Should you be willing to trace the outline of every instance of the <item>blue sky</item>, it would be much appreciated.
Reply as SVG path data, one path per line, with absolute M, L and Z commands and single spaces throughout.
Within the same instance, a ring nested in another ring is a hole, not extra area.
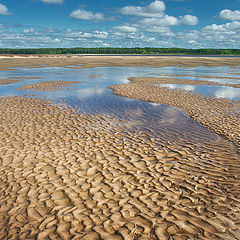
M 103 0 L 0 0 L 0 48 L 29 48 L 52 47 L 173 47 L 196 48 L 240 48 L 240 0 L 166 0 L 162 1 L 158 0 L 123 0 L 119 1 Z

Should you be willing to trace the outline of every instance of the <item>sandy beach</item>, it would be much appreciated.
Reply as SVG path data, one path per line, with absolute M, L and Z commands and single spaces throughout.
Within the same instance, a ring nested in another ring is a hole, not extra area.
M 96 55 L 98 56 L 90 55 L 92 56 L 84 55 L 70 55 L 66 56 L 58 55 L 44 55 L 36 56 L 32 55 L 14 56 L 0 56 L 1 61 L 0 70 L 6 69 L 10 69 L 19 67 L 23 67 L 36 68 L 49 66 L 50 67 L 63 67 L 72 66 L 73 69 L 89 68 L 94 67 L 109 67 L 138 66 L 161 67 L 173 66 L 177 65 L 183 67 L 206 66 L 240 66 L 240 58 L 236 58 L 226 57 L 223 58 L 219 57 L 180 57 L 165 56 L 161 57 L 151 56 L 106 56 Z
M 131 130 L 128 122 L 106 115 L 93 115 L 81 113 L 81 109 L 68 107 L 38 98 L 31 94 L 24 94 L 29 97 L 14 96 L 0 97 L 0 239 L 62 239 L 66 240 L 75 239 L 96 240 L 100 239 L 153 240 L 224 240 L 240 240 L 240 154 L 240 101 L 232 101 L 225 99 L 207 98 L 201 95 L 181 90 L 175 90 L 152 85 L 164 81 L 174 83 L 180 79 L 166 78 L 136 78 L 132 77 L 131 83 L 111 86 L 115 94 L 131 98 L 178 107 L 194 120 L 202 124 L 215 133 L 216 137 L 202 141 L 198 140 L 186 143 L 180 139 L 174 142 L 164 138 L 164 134 L 159 137 L 143 131 Z M 24 56 L 12 57 L 6 56 L 1 62 L 0 70 L 12 69 L 16 67 L 36 67 L 51 66 L 79 68 L 86 68 L 104 66 L 149 66 L 153 67 L 172 66 L 180 63 L 183 67 L 204 65 L 209 66 L 240 66 L 240 58 L 202 58 L 180 57 L 133 57 L 65 56 L 42 56 L 34 57 Z M 40 83 L 24 85 L 21 90 L 45 90 L 56 91 L 81 82 L 70 81 L 44 81 Z M 91 75 L 92 80 L 97 82 L 100 75 Z M 182 84 L 189 84 L 189 80 L 183 80 Z M 198 83 L 206 85 L 205 80 Z

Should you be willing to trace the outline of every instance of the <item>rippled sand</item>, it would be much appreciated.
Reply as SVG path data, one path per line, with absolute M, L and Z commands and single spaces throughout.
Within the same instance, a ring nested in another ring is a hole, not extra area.
M 128 84 L 116 85 L 109 87 L 113 89 L 115 94 L 126 97 L 157 103 L 169 105 L 183 109 L 187 114 L 189 116 L 198 122 L 217 133 L 224 136 L 234 142 L 240 150 L 240 101 L 232 101 L 225 99 L 220 99 L 207 97 L 182 90 L 171 89 L 157 86 L 153 86 L 152 83 L 155 83 L 154 79 L 148 78 L 133 78 L 133 82 Z M 151 84 L 151 79 L 153 81 Z
M 229 142 L 219 138 L 202 145 L 186 144 L 182 145 L 173 145 L 167 141 L 155 138 L 141 132 L 128 132 L 123 122 L 105 117 L 77 114 L 75 110 L 53 105 L 46 101 L 21 97 L 0 98 L 0 180 L 1 184 L 0 193 L 0 239 L 146 239 L 158 239 L 162 240 L 173 239 L 213 239 L 240 239 L 240 202 L 239 198 L 240 190 L 240 159 L 233 146 Z
M 81 83 L 81 81 L 43 81 L 43 82 L 32 84 L 24 85 L 16 89 L 20 90 L 24 90 L 39 91 L 47 90 L 50 91 L 57 91 L 62 89 L 66 87 L 68 87 L 72 85 Z
M 219 86 L 227 86 L 236 88 L 240 88 L 240 84 L 232 84 L 215 82 L 211 81 L 195 80 L 190 80 L 173 78 L 155 77 L 129 77 L 131 78 L 127 78 L 133 83 L 141 83 L 160 84 L 175 84 L 194 85 L 200 85 Z M 194 76 L 195 78 L 195 75 L 189 75 L 193 77 Z
M 133 128 L 134 123 L 105 116 L 97 116 L 78 114 L 77 110 L 54 105 L 49 101 L 20 97 L 5 97 L 0 100 L 0 239 L 140 239 L 166 240 L 191 239 L 220 239 L 233 240 L 240 239 L 240 156 L 232 143 L 218 136 L 209 138 L 205 133 L 193 132 L 191 141 L 177 138 L 171 142 L 165 129 L 159 134 L 151 134 Z M 181 107 L 190 116 L 221 135 L 225 136 L 240 147 L 239 118 L 239 101 L 232 102 L 225 100 L 207 99 L 199 95 L 188 94 L 180 90 L 174 90 L 152 86 L 152 82 L 143 81 L 114 87 L 116 93 L 134 98 Z M 11 58 L 11 62 L 2 60 L 0 69 L 4 69 L 23 66 L 34 67 L 34 65 L 65 66 L 84 63 L 76 68 L 106 66 L 152 66 L 157 67 L 175 65 L 181 62 L 182 66 L 219 66 L 223 65 L 234 66 L 240 65 L 240 59 L 149 57 L 61 57 L 51 57 L 28 57 Z M 27 90 L 35 89 L 42 90 L 57 89 L 62 80 L 55 83 L 47 82 L 25 86 Z M 169 113 L 161 117 L 161 121 L 169 121 Z M 175 128 L 174 136 L 178 135 L 179 127 Z M 31 98 L 33 94 L 25 94 Z

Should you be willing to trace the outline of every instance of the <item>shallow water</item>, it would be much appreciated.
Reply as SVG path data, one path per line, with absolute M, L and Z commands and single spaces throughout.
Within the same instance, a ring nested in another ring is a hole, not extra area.
M 177 89 L 189 91 L 194 91 L 205 96 L 213 96 L 217 98 L 225 98 L 231 100 L 239 100 L 240 98 L 240 89 L 238 88 L 229 87 L 225 86 L 219 86 L 199 85 L 194 85 L 174 84 L 153 84 L 156 86 L 165 87 L 173 89 Z
M 105 114 L 125 120 L 125 125 L 130 130 L 148 131 L 152 135 L 171 141 L 191 142 L 196 144 L 205 142 L 216 139 L 217 135 L 211 132 L 201 125 L 189 118 L 179 109 L 168 106 L 140 101 L 118 96 L 113 94 L 112 90 L 106 87 L 116 84 L 128 83 L 128 77 L 143 77 L 152 76 L 155 74 L 188 74 L 214 76 L 235 77 L 237 77 L 229 72 L 238 72 L 238 70 L 227 67 L 222 67 L 212 68 L 206 67 L 182 68 L 176 67 L 155 68 L 135 67 L 111 67 L 83 69 L 77 69 L 53 67 L 35 68 L 21 68 L 9 71 L 0 71 L 0 78 L 5 79 L 9 77 L 43 77 L 43 79 L 26 79 L 12 84 L 0 86 L 0 97 L 17 95 L 34 94 L 38 97 L 47 98 L 54 101 L 59 104 L 68 105 L 79 108 L 86 114 Z M 70 86 L 70 88 L 55 92 L 47 91 L 24 91 L 15 89 L 27 84 L 38 83 L 44 81 L 53 81 L 60 80 L 84 81 L 76 85 Z M 213 94 L 217 92 L 221 92 L 220 97 L 228 97 L 230 88 L 224 87 L 211 88 L 215 91 L 208 91 L 212 86 L 202 86 L 202 93 Z M 228 99 L 239 99 L 239 93 L 234 94 Z M 195 88 L 190 90 L 198 90 L 200 86 L 192 86 Z M 198 78 L 195 80 L 206 80 L 206 78 L 202 79 Z M 223 79 L 217 79 L 218 81 Z

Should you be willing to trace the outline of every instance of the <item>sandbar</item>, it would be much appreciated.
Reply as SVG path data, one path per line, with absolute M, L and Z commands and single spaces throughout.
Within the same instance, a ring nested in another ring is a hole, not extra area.
M 3 85 L 10 84 L 20 81 L 16 79 L 17 80 L 9 79 L 0 79 L 0 85 Z
M 24 56 L 4 56 L 4 58 L 0 55 L 0 59 L 2 58 L 0 69 L 1 70 L 11 69 L 19 67 L 31 67 L 39 68 L 48 66 L 49 67 L 67 67 L 71 66 L 76 69 L 96 67 L 116 67 L 139 66 L 157 67 L 178 66 L 185 67 L 208 66 L 210 67 L 215 66 L 230 66 L 234 67 L 240 66 L 240 58 L 226 57 L 223 58 L 219 57 L 186 57 L 178 56 L 180 57 L 172 56 L 110 56 L 106 56 L 70 55 L 66 56 L 58 55 L 28 55 Z
M 64 88 L 68 87 L 72 85 L 81 83 L 81 81 L 43 81 L 43 82 L 32 84 L 24 85 L 16 89 L 19 90 L 23 90 L 40 91 L 58 91 Z
M 174 78 L 155 77 L 129 77 L 128 80 L 129 80 L 133 83 L 139 83 L 162 84 L 174 84 L 193 85 L 200 85 L 219 86 L 226 86 L 236 88 L 240 88 L 240 84 L 236 84 L 222 83 L 213 81 L 195 80 L 190 80 Z

